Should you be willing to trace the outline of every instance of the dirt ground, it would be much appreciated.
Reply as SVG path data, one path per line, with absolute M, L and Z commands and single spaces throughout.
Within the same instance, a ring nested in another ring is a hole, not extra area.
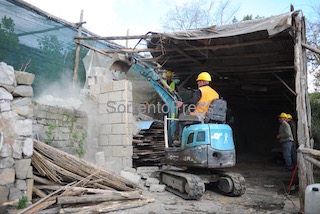
M 127 210 L 117 211 L 112 213 L 117 214 L 124 213 L 137 214 L 146 213 L 150 214 L 161 213 L 220 213 L 291 213 L 299 213 L 300 207 L 298 195 L 298 190 L 292 190 L 289 195 L 285 192 L 288 188 L 293 171 L 286 170 L 282 164 L 273 161 L 271 157 L 264 158 L 245 155 L 238 158 L 236 167 L 231 168 L 228 170 L 241 173 L 246 179 L 246 193 L 240 197 L 230 197 L 222 195 L 211 190 L 206 191 L 200 200 L 195 201 L 185 200 L 166 191 L 161 193 L 152 193 L 144 190 L 143 195 L 156 199 L 155 202 L 144 206 Z

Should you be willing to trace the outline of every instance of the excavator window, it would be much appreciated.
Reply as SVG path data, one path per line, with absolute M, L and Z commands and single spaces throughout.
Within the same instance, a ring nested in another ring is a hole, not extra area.
M 197 134 L 196 142 L 205 142 L 205 132 L 203 131 L 199 131 Z
M 190 133 L 187 140 L 187 144 L 189 144 L 193 143 L 194 135 L 194 133 Z

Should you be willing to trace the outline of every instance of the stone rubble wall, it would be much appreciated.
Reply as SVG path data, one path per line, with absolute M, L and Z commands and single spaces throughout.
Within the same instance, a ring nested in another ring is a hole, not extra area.
M 87 140 L 88 128 L 88 118 L 86 112 L 71 109 L 67 109 L 56 106 L 45 105 L 34 102 L 33 107 L 33 137 L 54 147 L 61 150 L 78 157 L 83 157 L 80 153 L 85 150 L 84 146 L 85 146 Z M 78 146 L 81 140 L 83 144 L 83 147 Z
M 99 138 L 98 143 L 99 151 L 104 153 L 105 163 L 104 167 L 113 172 L 120 173 L 121 170 L 132 167 L 132 156 L 133 152 L 132 139 L 133 116 L 132 109 L 132 83 L 127 80 L 120 80 L 118 81 L 112 81 L 105 83 L 100 83 L 90 86 L 90 94 L 98 102 L 98 114 Z
M 0 132 L 2 132 L 3 143 L 0 146 L 0 205 L 2 202 L 18 200 L 22 198 L 22 196 L 27 196 L 29 202 L 32 198 L 33 176 L 31 162 L 31 157 L 33 153 L 32 124 L 32 114 L 33 116 L 32 101 L 33 91 L 32 84 L 34 80 L 34 74 L 18 71 L 14 71 L 13 67 L 1 62 L 0 63 Z

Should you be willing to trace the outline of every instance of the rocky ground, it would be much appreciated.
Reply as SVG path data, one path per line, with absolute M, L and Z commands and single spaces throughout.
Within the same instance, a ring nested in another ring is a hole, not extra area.
M 286 192 L 293 172 L 285 170 L 283 165 L 274 162 L 269 158 L 262 159 L 258 157 L 248 157 L 244 156 L 238 160 L 237 166 L 229 170 L 240 173 L 246 178 L 247 189 L 245 194 L 240 197 L 226 197 L 211 190 L 207 190 L 200 200 L 194 201 L 188 200 L 184 200 L 166 191 L 159 193 L 153 193 L 146 191 L 142 194 L 155 199 L 155 202 L 144 206 L 132 209 L 113 212 L 114 214 L 125 213 L 135 213 L 133 214 L 148 213 L 150 214 L 155 213 L 299 213 L 299 205 L 298 190 L 292 190 L 289 195 Z

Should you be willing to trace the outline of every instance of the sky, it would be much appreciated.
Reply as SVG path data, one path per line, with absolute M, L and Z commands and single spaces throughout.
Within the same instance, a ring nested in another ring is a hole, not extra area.
M 27 2 L 53 15 L 73 23 L 79 22 L 81 8 L 84 12 L 85 28 L 101 36 L 125 36 L 129 28 L 129 35 L 140 35 L 145 34 L 150 31 L 162 32 L 162 24 L 167 12 L 176 5 L 182 4 L 187 0 L 24 0 Z M 314 5 L 319 5 L 318 0 L 230 0 L 233 7 L 239 7 L 236 17 L 239 21 L 246 15 L 265 17 L 282 14 L 290 11 L 290 3 L 294 4 L 295 10 L 302 9 L 303 13 L 307 19 L 312 17 L 312 9 Z M 204 4 L 208 1 L 202 0 Z

